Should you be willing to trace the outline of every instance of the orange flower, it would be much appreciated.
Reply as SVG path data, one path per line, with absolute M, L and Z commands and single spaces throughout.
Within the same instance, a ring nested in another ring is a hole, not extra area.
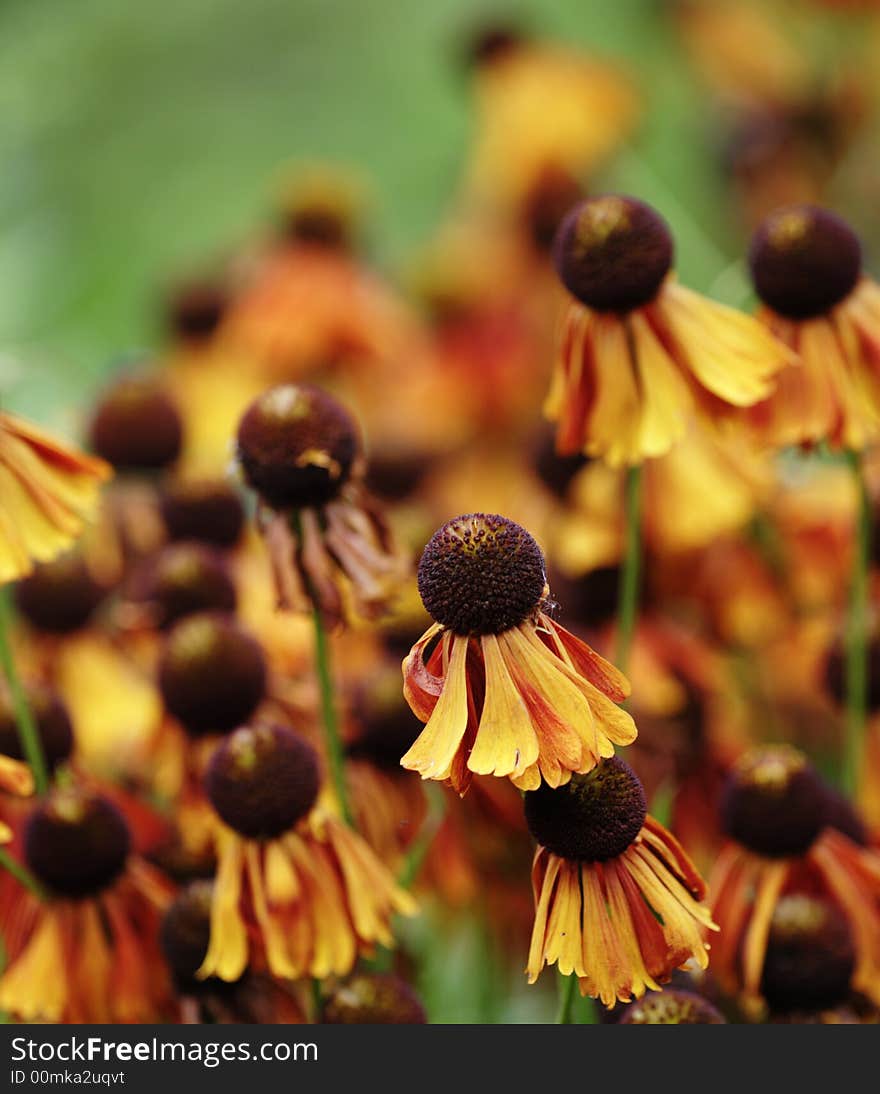
M 810 205 L 782 207 L 764 220 L 753 237 L 749 258 L 755 288 L 764 305 L 757 318 L 794 352 L 791 365 L 780 373 L 775 392 L 743 415 L 747 427 L 764 442 L 779 446 L 827 441 L 836 446 L 861 450 L 880 435 L 880 285 L 862 273 L 860 241 L 847 223 L 829 211 Z
M 532 870 L 535 918 L 527 969 L 530 983 L 535 982 L 545 964 L 557 964 L 561 974 L 578 976 L 581 994 L 596 997 L 607 1007 L 636 998 L 668 981 L 673 971 L 694 959 L 702 969 L 708 965 L 708 947 L 703 939 L 703 929 L 717 930 L 704 903 L 705 885 L 687 855 L 670 833 L 647 813 L 643 788 L 632 769 L 619 758 L 606 759 L 587 776 L 576 776 L 561 790 L 544 786 L 525 795 L 526 819 L 539 845 Z
M 106 798 L 74 786 L 57 790 L 37 806 L 26 822 L 24 837 L 25 859 L 30 870 L 51 895 L 43 901 L 30 892 L 22 892 L 7 911 L 4 935 L 11 961 L 0 981 L 0 1007 L 25 1021 L 78 1022 L 131 1022 L 160 1020 L 170 1001 L 170 985 L 156 945 L 159 917 L 171 897 L 171 887 L 161 874 L 135 854 L 130 854 L 131 836 L 120 811 Z
M 370 952 L 375 944 L 393 945 L 390 923 L 392 913 L 415 914 L 415 901 L 400 888 L 363 840 L 334 815 L 316 803 L 320 786 L 317 758 L 308 743 L 291 731 L 274 725 L 239 729 L 224 740 L 213 756 L 204 779 L 208 797 L 217 815 L 213 833 L 218 865 L 212 906 L 210 944 L 197 976 L 236 981 L 246 969 L 254 943 L 272 975 L 293 979 L 307 975 L 320 978 L 349 973 L 359 953 Z
M 720 932 L 712 967 L 725 990 L 739 993 L 745 1007 L 754 1014 L 762 1010 L 761 984 L 773 916 L 786 894 L 803 891 L 821 896 L 841 911 L 848 924 L 855 952 L 851 986 L 875 1002 L 880 1001 L 880 855 L 859 845 L 837 828 L 840 799 L 832 798 L 802 754 L 788 746 L 766 746 L 747 753 L 736 766 L 723 803 L 724 824 L 730 840 L 722 850 L 709 881 Z
M 419 592 L 430 615 L 437 620 L 417 642 L 403 664 L 405 698 L 426 727 L 400 762 L 428 779 L 447 781 L 463 795 L 475 773 L 509 777 L 520 789 L 535 789 L 543 780 L 555 787 L 567 782 L 573 772 L 588 772 L 601 758 L 613 755 L 615 744 L 629 744 L 637 734 L 631 717 L 617 706 L 629 694 L 629 683 L 619 671 L 556 622 L 544 611 L 548 596 L 543 553 L 524 528 L 498 515 L 474 514 L 454 518 L 438 530 L 424 550 L 419 567 Z
M 562 319 L 557 362 L 544 413 L 557 424 L 557 451 L 562 455 L 580 452 L 601 457 L 613 466 L 632 465 L 664 454 L 683 438 L 694 413 L 713 423 L 732 406 L 749 406 L 771 394 L 774 376 L 790 357 L 785 348 L 754 319 L 681 286 L 670 272 L 674 244 L 665 222 L 651 207 L 631 197 L 607 195 L 590 199 L 573 208 L 560 227 L 555 244 L 556 268 L 571 297 Z
M 90 457 L 60 442 L 41 428 L 0 410 L 0 584 L 15 580 L 31 572 L 34 562 L 52 559 L 74 542 L 97 509 L 99 486 L 111 476 L 111 468 L 102 460 Z

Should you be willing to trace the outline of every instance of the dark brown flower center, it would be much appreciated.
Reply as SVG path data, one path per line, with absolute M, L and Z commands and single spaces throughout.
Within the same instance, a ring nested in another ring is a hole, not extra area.
M 24 846 L 27 865 L 40 881 L 57 895 L 73 898 L 87 897 L 101 891 L 112 883 L 123 870 L 130 848 L 129 829 L 122 815 L 108 799 L 85 790 L 71 787 L 57 790 L 34 808 L 25 825 Z
M 647 814 L 646 798 L 641 782 L 627 763 L 615 756 L 601 761 L 590 773 L 573 775 L 569 783 L 554 789 L 545 784 L 524 796 L 525 817 L 530 831 L 537 842 L 564 859 L 598 862 L 616 858 L 628 848 L 639 834 Z
M 536 541 L 524 528 L 501 516 L 477 513 L 457 517 L 443 525 L 426 545 L 418 569 L 418 587 L 425 608 L 436 621 L 461 635 L 499 633 L 523 623 L 538 607 L 546 593 L 546 579 L 544 557 Z
M 183 339 L 193 342 L 205 341 L 211 337 L 219 326 L 229 305 L 229 295 L 225 287 L 220 284 L 206 281 L 180 286 L 168 302 L 168 323 L 172 333 Z
M 710 1002 L 698 994 L 674 989 L 665 989 L 661 992 L 649 992 L 642 999 L 632 1003 L 623 1011 L 618 1024 L 726 1024 L 726 1019 Z
M 667 224 L 653 208 L 633 198 L 619 195 L 605 195 L 583 201 L 569 212 L 558 229 L 554 246 L 554 258 L 558 275 L 570 293 L 587 306 L 599 311 L 626 312 L 645 304 L 654 298 L 671 267 L 673 258 L 673 241 Z
M 264 697 L 267 665 L 260 645 L 231 619 L 211 614 L 196 614 L 180 620 L 168 634 L 160 657 L 158 677 L 161 692 L 168 711 L 181 722 L 186 731 L 193 736 L 227 732 L 246 722 Z
M 73 750 L 74 743 L 73 728 L 66 708 L 54 691 L 42 686 L 34 685 L 27 688 L 26 695 L 28 706 L 35 721 L 45 758 L 52 769 L 69 758 Z M 0 753 L 20 760 L 24 759 L 18 732 L 14 706 L 7 691 L 0 689 Z
M 234 612 L 236 607 L 236 590 L 227 566 L 218 553 L 198 543 L 182 542 L 165 547 L 152 564 L 143 590 L 146 598 L 155 604 L 158 614 L 158 626 L 169 626 L 185 616 L 200 612 Z
M 809 1011 L 832 1008 L 843 1002 L 848 995 L 855 962 L 854 946 L 848 922 L 836 907 L 817 897 L 801 893 L 784 895 L 773 913 L 760 989 L 774 1011 Z
M 322 1016 L 323 1022 L 331 1024 L 424 1024 L 428 1020 L 424 1008 L 417 994 L 407 982 L 397 975 L 380 973 L 359 973 L 352 976 L 335 988 L 325 1003 Z
M 162 951 L 180 991 L 191 991 L 197 989 L 201 983 L 195 979 L 195 974 L 203 962 L 208 949 L 210 938 L 210 917 L 214 885 L 213 881 L 205 879 L 189 883 L 179 894 L 164 914 L 160 929 L 159 940 Z
M 270 389 L 253 402 L 241 420 L 238 431 L 238 457 L 247 481 L 269 504 L 277 508 L 299 508 L 323 505 L 336 496 L 349 477 L 359 446 L 356 427 L 347 410 L 325 392 L 311 386 L 288 384 Z
M 33 573 L 19 582 L 15 590 L 16 605 L 23 616 L 37 629 L 54 634 L 70 633 L 86 625 L 108 592 L 91 574 L 81 555 L 73 552 L 37 566 Z
M 844 220 L 827 210 L 812 205 L 796 205 L 778 210 L 765 219 L 753 236 L 749 254 L 749 262 L 755 290 L 762 301 L 779 314 L 794 319 L 804 319 L 824 314 L 844 299 L 854 288 L 861 274 L 861 246 L 858 237 Z
M 320 786 L 320 773 L 316 753 L 310 744 L 292 730 L 276 725 L 262 725 L 254 727 L 242 727 L 226 738 L 213 755 L 205 776 L 206 790 L 211 803 L 224 822 L 242 835 L 256 839 L 271 839 L 289 830 L 310 811 L 316 800 Z
M 238 493 L 231 485 L 220 480 L 181 481 L 167 487 L 161 497 L 161 511 L 170 540 L 196 540 L 223 548 L 232 547 L 239 541 L 244 525 L 244 509 Z
M 782 745 L 754 749 L 745 755 L 729 777 L 722 801 L 722 821 L 727 834 L 753 852 L 769 857 L 785 857 L 803 855 L 812 845 L 825 823 L 825 792 L 821 779 L 803 755 L 795 749 Z
M 132 471 L 157 471 L 173 463 L 179 456 L 183 441 L 183 427 L 179 411 L 158 381 L 148 377 L 124 377 L 116 382 L 102 397 L 91 422 L 90 441 L 95 452 L 119 470 Z

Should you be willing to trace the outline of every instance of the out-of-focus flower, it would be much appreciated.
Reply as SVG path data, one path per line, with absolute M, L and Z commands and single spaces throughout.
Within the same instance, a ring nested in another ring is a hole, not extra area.
M 279 726 L 243 727 L 226 738 L 213 755 L 204 779 L 207 796 L 218 817 L 214 833 L 218 864 L 212 908 L 210 946 L 197 975 L 237 981 L 246 967 L 252 946 L 257 942 L 271 973 L 280 977 L 347 975 L 360 952 L 369 952 L 375 944 L 392 945 L 390 920 L 393 913 L 414 914 L 416 902 L 402 890 L 363 840 L 335 816 L 316 804 L 321 783 L 317 757 L 309 744 L 292 731 Z
M 413 988 L 399 976 L 394 974 L 361 972 L 355 974 L 336 987 L 323 1005 L 321 1017 L 323 1022 L 331 1024 L 424 1024 L 428 1021 L 424 1006 Z
M 726 1019 L 714 1005 L 702 996 L 692 992 L 670 988 L 659 992 L 649 992 L 641 999 L 628 1005 L 619 1018 L 618 1023 L 622 1025 L 705 1024 L 726 1024 Z
M 744 755 L 735 768 L 722 803 L 724 825 L 729 839 L 719 856 L 709 879 L 716 919 L 722 929 L 713 954 L 713 970 L 726 991 L 738 994 L 749 1013 L 759 1013 L 762 1007 L 761 984 L 774 913 L 787 894 L 804 891 L 829 900 L 840 910 L 849 928 L 855 955 L 850 986 L 876 1002 L 880 991 L 880 859 L 874 851 L 861 847 L 834 826 L 833 800 L 804 755 L 789 746 L 763 746 Z
M 579 179 L 588 175 L 624 141 L 634 125 L 638 111 L 638 98 L 626 74 L 612 65 L 566 47 L 531 40 L 509 30 L 492 28 L 481 33 L 472 46 L 476 117 L 471 156 L 463 186 L 463 201 L 476 207 L 507 211 L 519 208 L 549 168 Z
M 599 456 L 613 466 L 630 465 L 665 454 L 684 437 L 695 414 L 712 423 L 733 406 L 749 406 L 771 394 L 774 376 L 789 358 L 788 350 L 754 319 L 681 286 L 672 274 L 673 244 L 668 227 L 656 211 L 634 198 L 612 194 L 589 199 L 571 210 L 558 231 L 554 256 L 559 275 L 571 295 L 562 318 L 557 362 L 544 413 L 557 424 L 557 451 L 563 455 L 579 452 Z
M 4 936 L 11 959 L 0 981 L 0 1006 L 24 1021 L 77 1022 L 130 1022 L 159 1020 L 167 1011 L 171 990 L 156 944 L 160 914 L 171 898 L 171 887 L 161 874 L 131 851 L 131 835 L 124 817 L 109 800 L 88 790 L 74 786 L 58 789 L 34 808 L 23 831 L 26 865 L 50 894 L 44 901 L 25 891 L 7 912 Z
M 374 619 L 384 613 L 406 572 L 405 559 L 392 541 L 391 532 L 379 507 L 363 487 L 363 463 L 356 426 L 345 408 L 318 388 L 293 384 L 274 387 L 257 399 L 243 416 L 238 431 L 238 459 L 247 482 L 257 491 L 261 505 L 258 519 L 270 553 L 280 604 L 293 611 L 309 612 L 315 607 L 333 622 Z
M 0 411 L 0 560 L 0 583 L 10 582 L 31 573 L 34 563 L 52 559 L 72 544 L 97 512 L 100 485 L 111 477 L 112 470 L 104 460 L 89 456 L 63 443 L 42 429 L 16 416 Z
M 668 980 L 673 970 L 694 959 L 703 969 L 708 965 L 708 948 L 702 932 L 715 927 L 704 903 L 705 885 L 679 843 L 648 814 L 643 789 L 632 768 L 617 757 L 606 759 L 587 775 L 573 777 L 563 788 L 545 786 L 525 794 L 525 812 L 530 829 L 538 844 L 532 878 L 536 913 L 528 964 L 529 982 L 535 982 L 545 964 L 557 964 L 562 975 L 577 975 L 581 992 L 600 999 L 607 1008 L 638 997 Z
M 447 781 L 460 793 L 466 792 L 474 773 L 509 777 L 521 789 L 535 789 L 543 779 L 553 787 L 566 783 L 574 771 L 588 772 L 602 757 L 613 755 L 614 744 L 629 744 L 637 734 L 632 718 L 616 705 L 629 695 L 629 684 L 618 670 L 554 621 L 546 611 L 548 596 L 544 558 L 538 544 L 524 528 L 501 516 L 476 513 L 455 518 L 441 527 L 425 548 L 418 569 L 419 592 L 434 623 L 413 647 L 403 666 L 405 696 L 426 728 L 400 762 L 425 778 Z
M 880 434 L 880 286 L 862 271 L 861 243 L 846 221 L 827 210 L 811 205 L 796 205 L 776 210 L 759 226 L 751 242 L 749 261 L 755 289 L 764 306 L 758 314 L 760 321 L 794 352 L 793 362 L 778 375 L 775 392 L 741 414 L 748 428 L 763 442 L 779 446 L 826 441 L 835 446 L 861 450 Z

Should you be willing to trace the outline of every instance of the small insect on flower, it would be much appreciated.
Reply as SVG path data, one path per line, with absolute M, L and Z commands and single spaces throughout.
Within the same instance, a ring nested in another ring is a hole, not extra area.
M 58 788 L 35 806 L 24 826 L 24 851 L 27 867 L 46 890 L 45 900 L 24 891 L 16 901 L 15 915 L 3 923 L 10 961 L 0 981 L 0 1006 L 24 1021 L 77 1022 L 159 1021 L 170 996 L 170 987 L 156 944 L 160 916 L 171 897 L 171 887 L 161 874 L 131 850 L 132 838 L 127 821 L 109 800 L 82 786 Z
M 30 574 L 35 562 L 47 562 L 73 544 L 97 510 L 100 485 L 111 477 L 112 470 L 104 460 L 88 456 L 65 444 L 35 425 L 0 410 L 0 585 Z
M 748 256 L 754 287 L 763 305 L 757 318 L 795 353 L 792 364 L 779 375 L 776 391 L 745 414 L 745 423 L 760 440 L 778 446 L 825 441 L 835 446 L 861 449 L 880 434 L 880 286 L 863 272 L 861 241 L 845 220 L 826 209 L 810 205 L 787 206 L 769 215 L 754 233 Z
M 249 950 L 257 944 L 272 975 L 293 979 L 306 975 L 321 977 L 349 974 L 359 953 L 370 952 L 375 943 L 391 945 L 390 919 L 393 913 L 414 914 L 415 905 L 359 836 L 317 802 L 322 781 L 317 756 L 306 740 L 286 727 L 266 724 L 240 728 L 224 740 L 212 757 L 205 776 L 205 791 L 216 815 L 214 834 L 218 865 L 211 915 L 210 946 L 196 977 L 215 976 L 226 981 L 239 979 L 248 963 Z
M 542 779 L 554 787 L 566 782 L 573 772 L 588 772 L 601 758 L 613 755 L 615 745 L 630 744 L 637 733 L 631 717 L 616 705 L 629 695 L 629 683 L 617 669 L 553 620 L 545 611 L 549 592 L 542 549 L 524 528 L 501 516 L 478 513 L 457 517 L 440 527 L 425 548 L 418 569 L 419 593 L 434 623 L 417 642 L 403 663 L 404 693 L 415 715 L 427 725 L 400 763 L 425 778 L 447 781 L 462 795 L 476 773 L 508 777 L 522 789 L 537 789 Z
M 258 520 L 270 553 L 280 605 L 296 612 L 308 612 L 316 607 L 332 622 L 375 619 L 384 613 L 406 571 L 404 559 L 394 544 L 384 516 L 363 485 L 363 461 L 357 427 L 347 410 L 328 394 L 312 386 L 287 384 L 270 389 L 252 403 L 240 421 L 237 440 L 239 463 L 246 480 L 260 498 Z
M 789 893 L 803 891 L 828 900 L 842 913 L 850 931 L 855 954 L 850 986 L 876 1003 L 880 999 L 880 857 L 873 849 L 862 847 L 835 827 L 840 810 L 839 801 L 832 797 L 804 755 L 788 745 L 756 747 L 741 758 L 732 773 L 722 802 L 722 818 L 728 839 L 709 878 L 715 912 L 721 931 L 712 966 L 724 990 L 738 993 L 748 1013 L 760 1013 L 764 1006 L 761 987 L 775 914 Z
M 632 769 L 618 757 L 605 759 L 587 775 L 575 775 L 567 785 L 555 789 L 546 785 L 525 794 L 525 815 L 531 833 L 539 845 L 531 872 L 536 914 L 527 968 L 530 983 L 534 983 L 545 964 L 557 964 L 561 974 L 578 976 L 581 993 L 598 998 L 607 1007 L 634 999 L 668 981 L 673 971 L 693 960 L 703 969 L 708 966 L 708 948 L 702 932 L 717 929 L 703 900 L 706 887 L 692 863 L 673 836 L 648 814 L 643 787 Z
M 556 450 L 563 455 L 579 452 L 600 457 L 613 466 L 633 465 L 668 452 L 683 437 L 694 413 L 711 422 L 734 406 L 749 406 L 771 394 L 774 376 L 788 360 L 788 350 L 754 319 L 681 286 L 672 274 L 673 240 L 667 224 L 654 209 L 635 198 L 611 194 L 588 199 L 575 207 L 561 224 L 555 242 L 555 261 L 558 274 L 571 296 L 562 319 L 556 367 L 544 414 L 557 424 Z

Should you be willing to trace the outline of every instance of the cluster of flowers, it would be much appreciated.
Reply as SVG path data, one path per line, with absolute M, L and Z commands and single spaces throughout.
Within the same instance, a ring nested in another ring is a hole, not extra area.
M 584 195 L 581 182 L 628 135 L 638 98 L 619 72 L 579 55 L 495 29 L 473 48 L 478 134 L 452 216 L 422 260 L 409 301 L 384 281 L 357 247 L 356 190 L 334 174 L 305 171 L 285 198 L 280 226 L 216 274 L 172 293 L 164 349 L 113 380 L 89 414 L 87 455 L 0 410 L 0 652 L 5 683 L 0 691 L 0 926 L 6 954 L 0 1008 L 25 1021 L 425 1021 L 403 957 L 388 971 L 399 916 L 478 904 L 535 983 L 546 964 L 568 977 L 562 1016 L 570 1019 L 573 984 L 625 1023 L 876 1019 L 880 998 L 880 767 L 880 652 L 866 619 L 876 580 L 866 540 L 880 426 L 880 288 L 863 269 L 859 237 L 839 215 L 803 200 L 760 215 L 747 259 L 760 309 L 752 316 L 684 287 L 675 277 L 673 234 L 657 210 L 627 194 Z M 845 794 L 819 772 L 842 753 Z M 712 37 L 695 14 L 687 33 Z

